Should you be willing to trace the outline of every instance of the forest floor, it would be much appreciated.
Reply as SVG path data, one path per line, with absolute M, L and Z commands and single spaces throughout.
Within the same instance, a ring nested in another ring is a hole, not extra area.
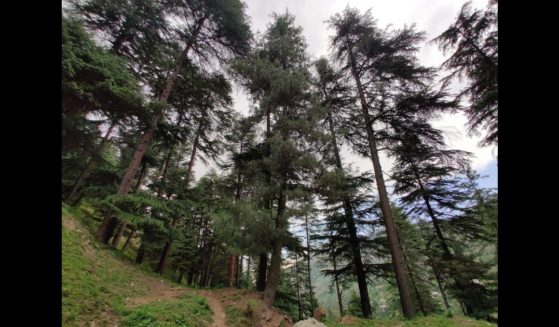
M 289 327 L 293 325 L 291 318 L 284 315 L 277 309 L 266 307 L 261 298 L 261 293 L 246 289 L 225 288 L 221 289 L 196 289 L 182 286 L 173 281 L 141 268 L 121 252 L 94 240 L 92 233 L 95 226 L 87 217 L 87 208 L 73 208 L 63 205 L 62 230 L 62 326 L 96 327 L 160 327 L 167 326 L 218 327 L 230 326 Z M 386 320 L 367 320 L 351 317 L 339 319 L 329 318 L 324 322 L 327 326 L 412 327 L 416 326 L 437 327 L 488 327 L 497 325 L 460 316 L 450 318 L 442 316 L 427 316 L 414 319 L 410 321 Z

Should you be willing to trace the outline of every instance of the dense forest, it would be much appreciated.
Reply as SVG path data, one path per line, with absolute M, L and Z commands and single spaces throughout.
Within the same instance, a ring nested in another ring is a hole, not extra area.
M 449 147 L 443 132 L 432 123 L 444 114 L 464 113 L 469 133 L 482 135 L 481 147 L 497 146 L 497 0 L 492 0 L 480 10 L 465 2 L 451 26 L 431 41 L 414 26 L 379 26 L 373 10 L 363 11 L 348 6 L 323 24 L 331 33 L 328 57 L 312 58 L 302 31 L 289 11 L 271 15 L 266 30 L 255 34 L 242 0 L 70 0 L 64 4 L 62 25 L 62 202 L 65 207 L 90 208 L 97 218 L 90 221 L 99 246 L 111 247 L 145 269 L 193 288 L 238 288 L 258 291 L 266 306 L 277 308 L 297 321 L 312 317 L 316 307 L 327 307 L 329 315 L 405 319 L 433 314 L 462 315 L 497 323 L 497 190 L 479 187 L 480 175 L 471 166 L 473 153 Z M 438 45 L 446 57 L 441 67 L 423 67 L 416 54 L 427 42 Z M 373 170 L 361 173 L 341 151 L 343 146 L 372 162 Z M 249 95 L 248 116 L 234 110 L 233 89 L 236 84 Z M 194 174 L 195 165 L 213 165 L 203 177 Z M 459 92 L 450 91 L 450 85 L 460 78 Z M 389 168 L 382 158 L 389 158 L 393 163 Z

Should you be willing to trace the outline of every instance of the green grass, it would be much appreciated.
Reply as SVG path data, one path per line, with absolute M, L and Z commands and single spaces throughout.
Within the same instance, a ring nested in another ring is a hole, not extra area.
M 245 326 L 249 326 L 250 322 L 250 321 L 245 315 L 242 310 L 241 310 L 230 305 L 227 305 L 225 308 L 226 318 L 226 322 L 228 326 L 241 327 Z
M 148 304 L 138 307 L 126 315 L 121 325 L 123 327 L 165 327 L 170 326 L 193 327 L 202 327 L 207 325 L 211 320 L 212 313 L 206 301 L 206 299 L 200 296 L 186 294 L 177 300 L 166 300 Z
M 252 299 L 247 301 L 247 305 L 244 309 L 240 309 L 231 305 L 225 305 L 226 322 L 228 326 L 239 327 L 254 326 L 258 326 L 259 324 L 260 317 L 258 313 L 261 309 L 261 304 L 254 300 Z M 234 299 L 240 299 L 240 295 L 237 294 L 231 298 Z
M 141 296 L 147 294 L 148 287 L 146 281 L 151 278 L 163 279 L 151 271 L 142 270 L 121 252 L 93 240 L 92 233 L 99 222 L 93 215 L 93 211 L 90 206 L 85 205 L 75 208 L 63 205 L 62 211 L 65 222 L 62 231 L 62 318 L 63 326 L 79 326 L 82 322 L 96 321 L 98 326 L 113 326 L 126 317 L 127 322 L 133 312 L 137 315 L 154 313 L 150 307 L 139 310 L 126 308 L 126 299 Z M 177 299 L 176 308 L 181 309 L 186 306 L 196 310 L 192 311 L 185 311 L 184 322 L 178 316 L 174 326 L 204 326 L 198 323 L 200 317 L 206 317 L 208 313 L 201 308 L 207 304 L 193 305 L 203 298 L 191 299 Z M 156 303 L 154 311 L 159 307 L 160 303 Z M 169 309 L 175 304 L 168 303 Z M 178 285 L 173 280 L 171 284 Z
M 105 247 L 94 242 L 89 233 L 78 227 L 74 230 L 63 228 L 62 233 L 62 318 L 64 326 L 77 326 L 78 320 L 87 321 L 100 319 L 102 315 L 119 315 L 127 311 L 124 306 L 126 297 L 138 296 L 146 293 L 144 289 L 140 288 L 144 275 L 129 264 L 120 261 L 117 254 L 110 250 L 98 250 Z
M 350 324 L 342 324 L 332 319 L 326 319 L 325 324 L 330 327 L 493 327 L 497 326 L 486 321 L 478 320 L 462 316 L 455 316 L 450 318 L 440 315 L 432 315 L 425 317 L 417 317 L 409 321 L 399 320 L 371 320 L 356 318 L 354 322 Z

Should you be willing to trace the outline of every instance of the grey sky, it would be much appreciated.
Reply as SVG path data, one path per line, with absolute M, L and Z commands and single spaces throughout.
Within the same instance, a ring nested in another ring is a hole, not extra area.
M 368 9 L 372 9 L 372 14 L 381 28 L 391 24 L 394 28 L 398 28 L 415 23 L 417 30 L 426 32 L 427 40 L 431 40 L 445 30 L 455 19 L 461 7 L 466 2 L 462 0 L 381 0 L 328 1 L 324 0 L 284 0 L 280 1 L 260 0 L 245 0 L 247 7 L 247 13 L 251 20 L 253 31 L 264 32 L 271 19 L 272 12 L 283 13 L 287 8 L 296 18 L 296 24 L 301 25 L 308 47 L 308 53 L 314 58 L 328 55 L 328 45 L 329 37 L 332 33 L 325 21 L 335 14 L 343 10 L 347 5 L 358 8 L 362 12 Z M 472 152 L 475 156 L 472 163 L 473 168 L 479 171 L 485 170 L 496 165 L 496 148 L 480 148 L 476 146 L 482 137 L 467 137 L 465 128 L 466 118 L 461 114 L 444 115 L 432 124 L 446 132 L 447 140 L 450 147 Z M 421 64 L 428 66 L 438 66 L 443 62 L 445 57 L 435 45 L 424 44 L 418 54 Z M 344 146 L 342 153 L 345 164 L 351 163 L 353 167 L 361 171 L 372 170 L 371 159 L 359 157 Z M 243 91 L 235 86 L 234 97 L 234 108 L 245 115 L 249 112 L 249 101 Z M 210 169 L 198 160 L 194 169 L 196 178 L 200 177 Z M 389 171 L 392 164 L 381 152 L 381 162 L 384 171 Z M 473 0 L 473 7 L 482 8 L 486 6 L 487 0 Z

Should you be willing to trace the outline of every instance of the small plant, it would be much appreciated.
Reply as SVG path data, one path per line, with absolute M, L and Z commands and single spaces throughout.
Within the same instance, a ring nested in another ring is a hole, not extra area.
M 254 310 L 253 306 L 249 301 L 247 304 L 247 307 L 245 311 L 245 316 L 252 318 L 254 315 Z
M 156 317 L 145 311 L 140 309 L 134 312 L 128 316 L 125 320 L 122 325 L 124 327 L 133 326 L 142 327 L 146 326 L 144 327 L 152 326 L 153 324 L 157 319 Z

